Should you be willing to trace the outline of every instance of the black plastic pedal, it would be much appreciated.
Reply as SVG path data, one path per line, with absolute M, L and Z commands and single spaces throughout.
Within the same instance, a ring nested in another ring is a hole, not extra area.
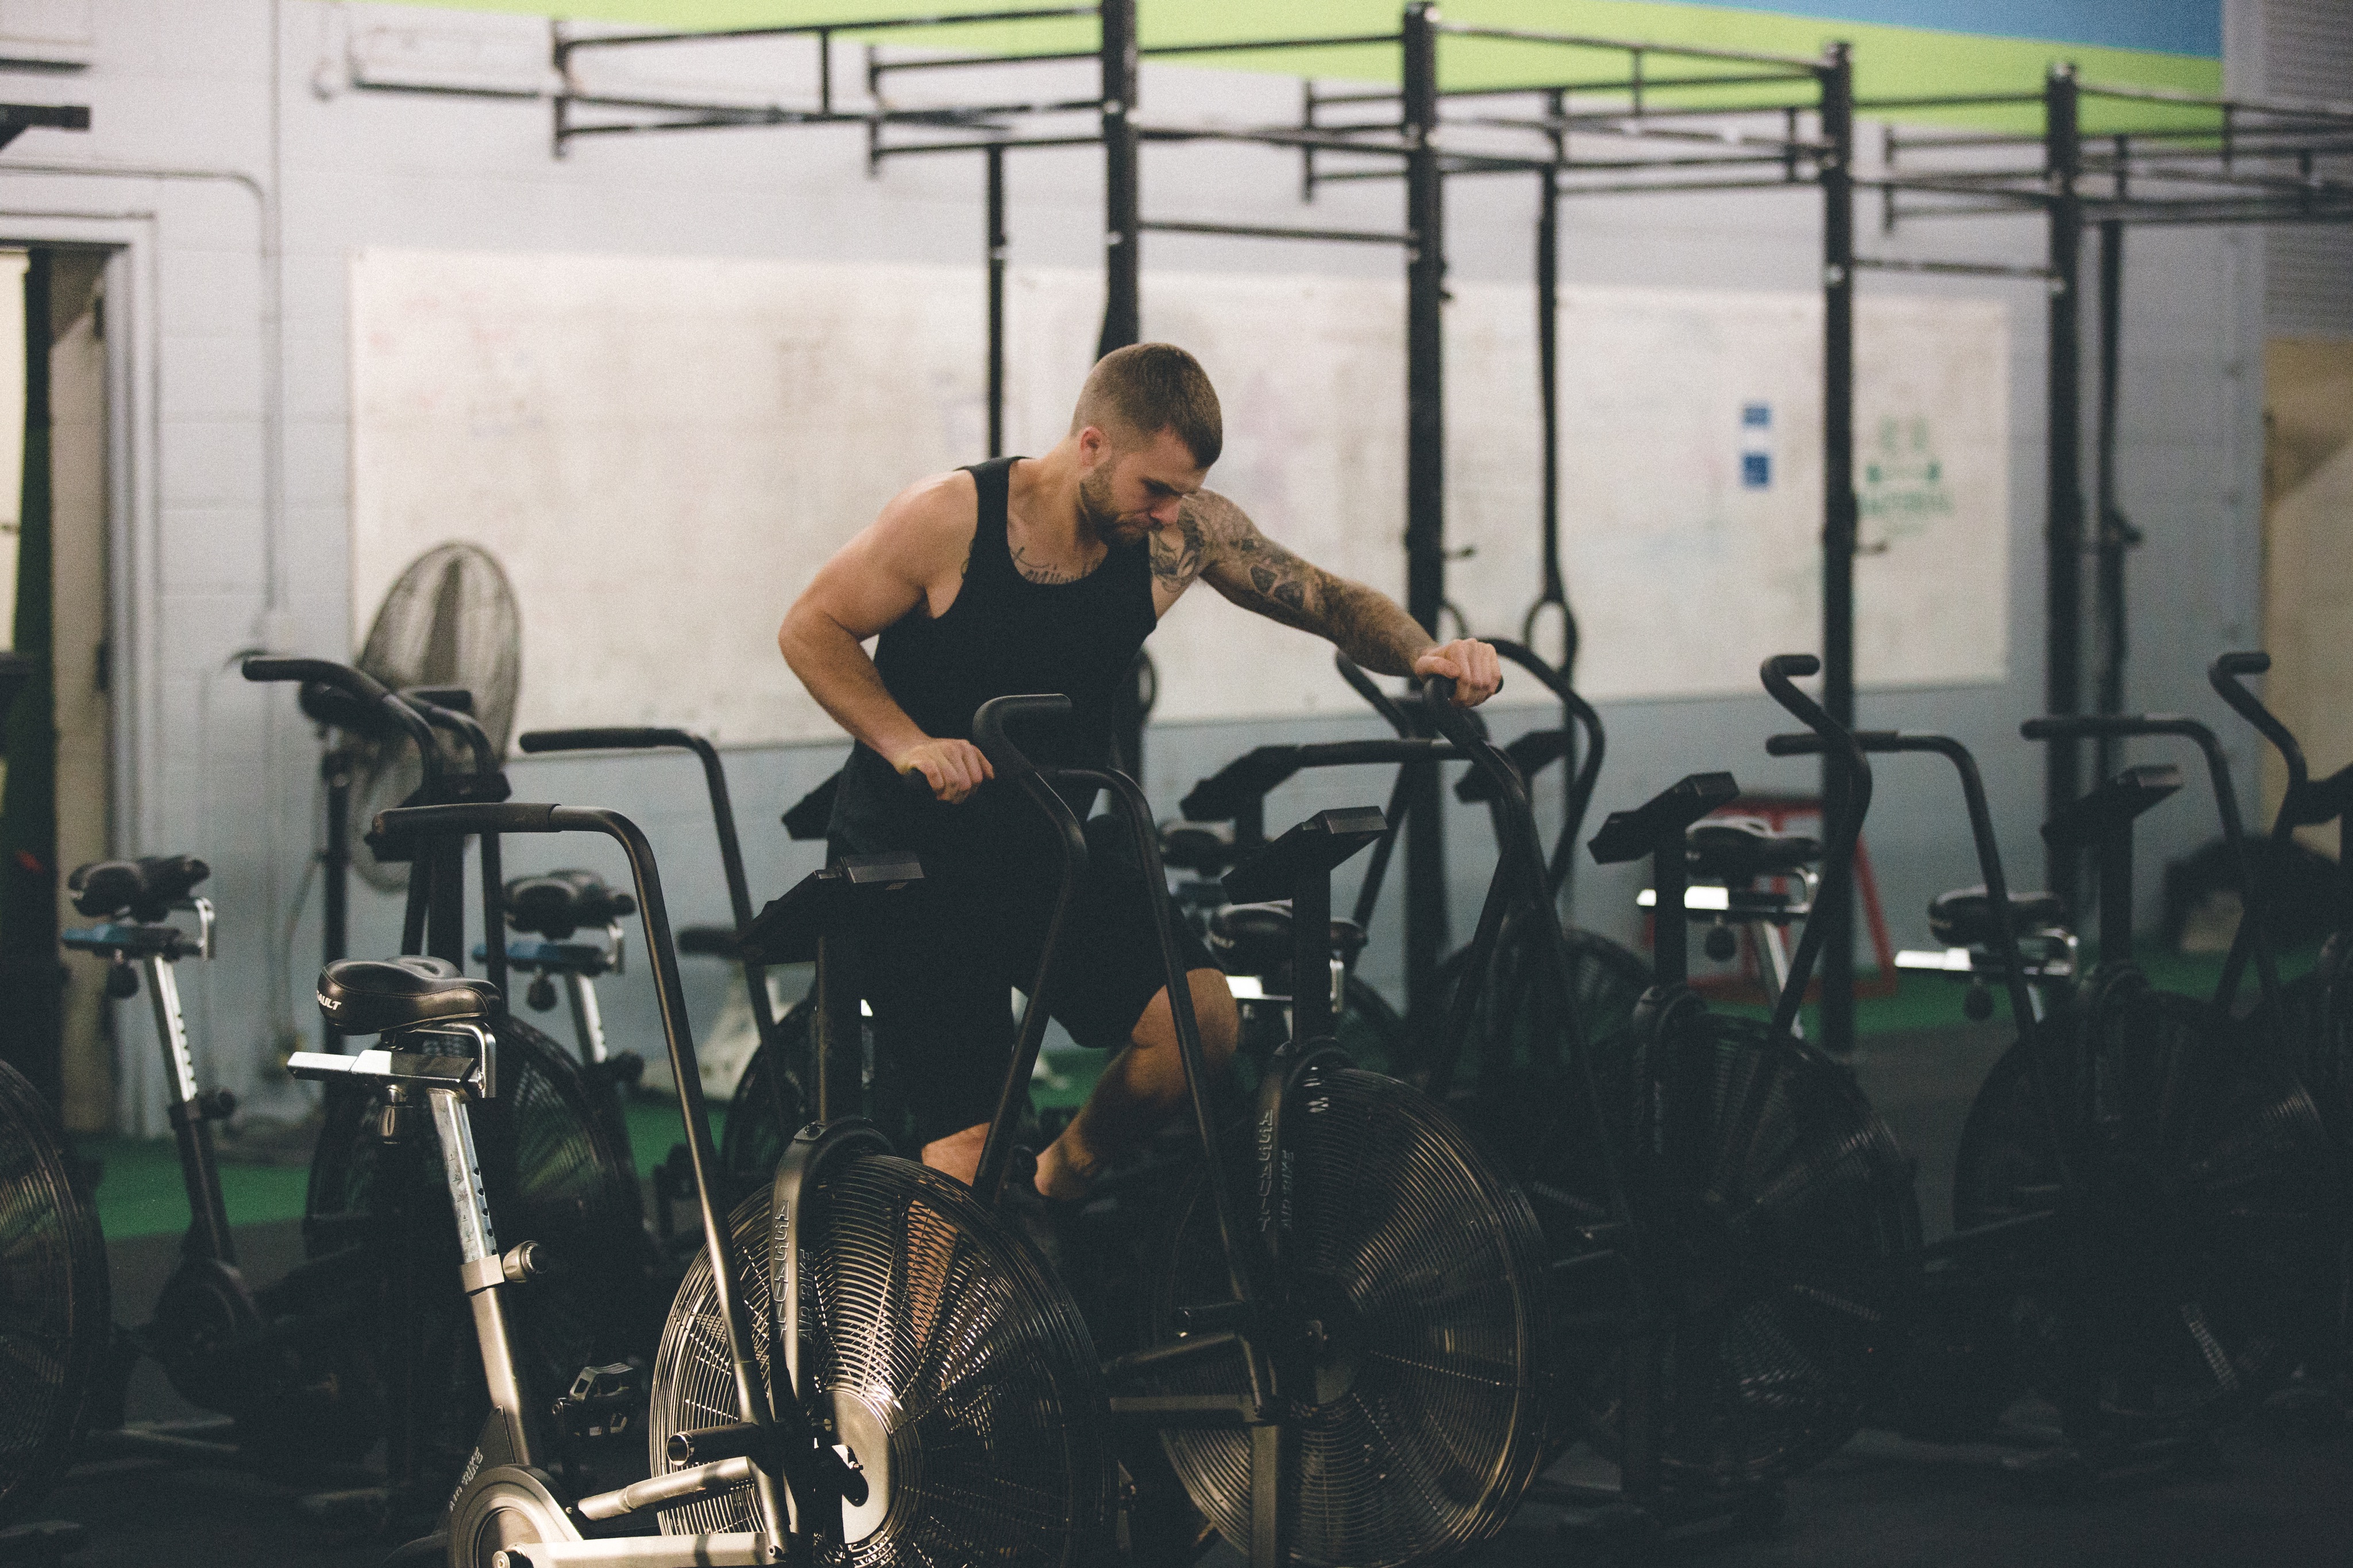
M 1225 765 L 1213 775 L 1197 783 L 1178 805 L 1187 821 L 1210 823 L 1229 821 L 1258 805 L 1271 791 L 1300 771 L 1297 745 L 1270 745 L 1254 749 Z
M 594 1439 L 623 1436 L 635 1430 L 646 1402 L 646 1387 L 640 1367 L 623 1362 L 582 1368 L 565 1394 L 554 1402 L 551 1412 L 565 1435 L 575 1439 Z
M 2041 833 L 2052 847 L 2095 845 L 2177 792 L 2183 785 L 2179 768 L 2172 764 L 2143 764 L 2128 767 L 2064 808 L 2044 824 Z
M 846 856 L 835 864 L 809 875 L 785 894 L 768 903 L 744 931 L 739 950 L 744 956 L 766 964 L 814 962 L 819 933 L 839 920 L 851 896 L 895 890 L 923 878 L 919 858 L 908 852 L 867 856 Z
M 1606 865 L 1630 861 L 1651 855 L 1667 834 L 1680 836 L 1688 826 L 1736 799 L 1740 789 L 1733 773 L 1718 772 L 1686 776 L 1639 807 L 1611 813 L 1588 845 L 1595 863 Z
M 1557 729 L 1534 731 L 1522 735 L 1502 748 L 1525 782 L 1533 780 L 1540 772 L 1563 757 L 1568 750 L 1568 735 Z M 1467 804 L 1482 803 L 1495 799 L 1495 788 L 1486 774 L 1473 768 L 1456 783 L 1454 792 L 1457 799 Z
M 826 838 L 842 774 L 838 771 L 784 814 L 781 819 L 789 837 L 798 842 Z
M 1328 809 L 1303 821 L 1259 850 L 1225 876 L 1221 882 L 1229 898 L 1240 904 L 1289 899 L 1305 878 L 1323 875 L 1383 837 L 1388 827 L 1382 811 L 1374 807 Z

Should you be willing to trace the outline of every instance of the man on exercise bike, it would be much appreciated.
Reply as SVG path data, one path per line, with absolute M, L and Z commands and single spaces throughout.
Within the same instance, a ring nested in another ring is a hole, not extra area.
M 1242 608 L 1324 637 L 1369 671 L 1453 679 L 1458 704 L 1477 705 L 1502 684 L 1496 652 L 1472 638 L 1440 644 L 1384 594 L 1323 571 L 1266 537 L 1234 502 L 1203 487 L 1223 441 L 1219 399 L 1198 361 L 1175 346 L 1145 342 L 1107 354 L 1085 380 L 1067 437 L 1041 458 L 998 458 L 924 479 L 899 494 L 820 570 L 783 621 L 778 645 L 808 691 L 858 742 L 842 777 L 828 833 L 834 855 L 915 849 L 927 873 L 907 900 L 857 933 L 879 1051 L 901 1065 L 925 1164 L 972 1180 L 1013 1042 L 1008 988 L 1033 984 L 1056 889 L 1056 842 L 1033 809 L 1007 792 L 981 790 L 993 771 L 967 737 L 976 707 L 996 695 L 1066 692 L 1075 710 L 1064 734 L 1024 739 L 1030 754 L 1048 765 L 1103 765 L 1118 689 L 1148 634 L 1198 578 Z M 1082 1045 L 1116 1051 L 1082 1110 L 1039 1159 L 1035 1185 L 1049 1199 L 1071 1200 L 1180 1105 L 1186 1090 L 1156 944 L 1134 861 L 1113 835 L 1091 832 L 1089 879 L 1061 947 L 1053 1014 Z M 1239 1020 L 1222 973 L 1179 921 L 1203 1045 L 1214 1069 L 1232 1053 Z M 899 775 L 920 772 L 935 800 L 924 802 Z M 880 635 L 871 660 L 860 644 Z

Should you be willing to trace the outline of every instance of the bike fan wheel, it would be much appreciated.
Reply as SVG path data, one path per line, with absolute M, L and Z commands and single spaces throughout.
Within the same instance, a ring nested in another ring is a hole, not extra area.
M 808 1204 L 803 1253 L 803 1381 L 817 1407 L 853 1451 L 872 1489 L 866 1505 L 844 1509 L 843 1540 L 828 1539 L 824 1560 L 871 1568 L 982 1563 L 1012 1565 L 1091 1564 L 1107 1551 L 1113 1482 L 1105 1400 L 1088 1331 L 1041 1258 L 956 1181 L 893 1156 L 865 1156 L 833 1168 Z M 648 1428 L 653 1475 L 667 1473 L 670 1434 L 742 1419 L 705 1252 L 684 1279 L 654 1363 Z M 747 1197 L 731 1219 L 746 1312 L 756 1325 L 772 1321 L 768 1258 L 770 1193 Z M 749 1488 L 662 1512 L 664 1532 L 741 1531 L 753 1527 Z M 769 1334 L 754 1332 L 764 1374 L 770 1360 Z
M 776 1039 L 755 1048 L 725 1112 L 719 1141 L 720 1163 L 729 1204 L 767 1184 L 791 1138 L 815 1115 L 816 1079 L 812 1038 L 814 1009 L 807 1000 L 796 1004 L 777 1024 Z M 836 1118 L 855 1114 L 875 1122 L 901 1151 L 911 1150 L 916 1139 L 892 1064 L 877 1052 L 871 1018 L 863 1018 L 857 1082 L 849 1086 L 856 1103 L 835 1107 Z
M 1630 1201 L 1645 1231 L 1644 1257 L 1660 1370 L 1661 1471 L 1670 1488 L 1698 1493 L 1735 1491 L 1800 1472 L 1841 1447 L 1859 1426 L 1882 1370 L 1903 1338 L 1917 1271 L 1919 1223 L 1909 1163 L 1843 1068 L 1758 1020 L 1694 1012 L 1671 1021 L 1662 1037 L 1635 1047 L 1639 1035 L 1623 1033 L 1596 1048 L 1596 1068 Z M 1623 1341 L 1592 1335 L 1599 1313 L 1564 1345 L 1592 1442 L 1608 1453 L 1620 1453 L 1628 1361 Z M 1571 1213 L 1601 1214 L 1594 1190 L 1544 1183 Z M 1591 1179 L 1583 1168 L 1563 1165 L 1562 1184 Z
M 718 1196 L 730 1205 L 768 1183 L 791 1137 L 810 1119 L 799 1076 L 807 1064 L 810 1008 L 805 1004 L 794 1006 L 778 1024 L 777 1048 L 765 1041 L 754 1049 L 724 1113 L 719 1142 L 719 1165 L 725 1184 Z
M 2283 987 L 2282 1030 L 2276 1044 L 2286 1047 L 2324 1121 L 2341 1150 L 2353 1151 L 2353 939 L 2339 931 L 2325 942 L 2315 969 Z M 2258 1050 L 2271 1044 L 2255 1026 L 2267 1020 L 2268 1010 L 2259 1009 L 2250 1021 L 2249 1042 Z
M 1464 1040 L 1458 1043 L 1433 1038 L 1424 1046 L 1457 1051 L 1452 1099 L 1471 1095 L 1505 1103 L 1557 1081 L 1566 1066 L 1561 1051 L 1570 1035 L 1547 970 L 1530 945 L 1548 932 L 1547 923 L 1515 913 L 1502 931 Z M 1648 967 L 1637 954 L 1603 936 L 1573 928 L 1560 937 L 1574 994 L 1576 1019 L 1585 1039 L 1598 1042 L 1628 1027 L 1636 1004 L 1653 981 Z M 1471 949 L 1451 954 L 1441 966 L 1436 992 L 1447 1010 L 1440 1016 L 1451 1023 L 1451 1000 L 1468 970 Z
M 518 1348 L 533 1387 L 558 1391 L 588 1362 L 616 1359 L 636 1348 L 648 1310 L 642 1284 L 648 1255 L 638 1194 L 571 1054 L 531 1025 L 509 1016 L 498 1025 L 497 1094 L 470 1108 L 478 1156 L 501 1247 L 533 1239 L 549 1247 L 562 1270 L 512 1299 Z M 305 1228 L 306 1249 L 314 1260 L 357 1248 L 368 1266 L 347 1269 L 355 1300 L 342 1304 L 350 1321 L 335 1337 L 344 1345 L 390 1347 L 404 1278 L 413 1289 L 412 1318 L 424 1359 L 415 1383 L 438 1425 L 426 1440 L 448 1463 L 462 1464 L 488 1405 L 472 1345 L 472 1322 L 457 1279 L 458 1242 L 438 1145 L 429 1126 L 419 1127 L 402 1192 L 384 1191 L 386 1148 L 375 1137 L 383 1100 L 372 1092 L 331 1094 L 311 1174 Z M 398 1200 L 413 1216 L 405 1239 L 386 1221 Z M 398 1384 L 397 1369 L 378 1367 L 387 1387 Z M 259 1411 L 257 1419 L 278 1419 L 285 1412 Z
M 2081 1053 L 2059 1083 L 2085 1212 L 2049 1245 L 2005 1259 L 2005 1307 L 2027 1379 L 2059 1406 L 2075 1442 L 2166 1435 L 2253 1400 L 2284 1381 L 2324 1319 L 2334 1287 L 2338 1183 L 2316 1108 L 2284 1062 L 2236 1042 L 2203 1002 L 2155 991 L 2130 975 L 2087 1002 Z M 2029 1077 L 2027 1050 L 2060 1047 L 2064 1040 L 2049 1027 L 1999 1060 L 1971 1109 L 1957 1161 L 1955 1221 L 1964 1230 L 2059 1206 L 2058 1165 Z
M 0 1525 L 30 1509 L 71 1456 L 84 1415 L 85 1396 L 111 1335 L 108 1265 L 96 1211 L 72 1170 L 53 1112 L 31 1085 L 6 1063 L 0 1063 Z
M 1294 1343 L 1308 1319 L 1321 1325 L 1287 1398 L 1293 1413 L 1291 1477 L 1279 1501 L 1293 1559 L 1306 1563 L 1388 1568 L 1444 1557 L 1498 1531 L 1543 1461 L 1541 1240 L 1525 1201 L 1441 1110 L 1405 1084 L 1359 1070 L 1337 1068 L 1310 1078 L 1283 1111 L 1280 1260 L 1270 1272 L 1277 1330 Z M 1247 1550 L 1251 1524 L 1250 1434 L 1232 1427 L 1166 1429 L 1160 1440 L 1194 1507 L 1238 1548 Z M 1206 1184 L 1198 1175 L 1179 1204 L 1172 1243 L 1154 1293 L 1155 1337 L 1173 1339 L 1176 1311 L 1233 1299 Z M 1238 1355 L 1201 1360 L 1157 1378 L 1159 1392 L 1243 1394 L 1248 1384 Z M 1229 1191 L 1247 1205 L 1257 1188 L 1251 1160 L 1235 1159 Z M 1240 1215 L 1243 1245 L 1256 1245 L 1257 1226 Z

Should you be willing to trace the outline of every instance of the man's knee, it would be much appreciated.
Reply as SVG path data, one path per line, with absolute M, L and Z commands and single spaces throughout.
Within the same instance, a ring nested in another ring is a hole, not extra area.
M 1188 971 L 1187 978 L 1198 1026 L 1204 1055 L 1211 1068 L 1220 1068 L 1229 1059 L 1237 1047 L 1240 1032 L 1240 1015 L 1225 974 L 1214 968 Z

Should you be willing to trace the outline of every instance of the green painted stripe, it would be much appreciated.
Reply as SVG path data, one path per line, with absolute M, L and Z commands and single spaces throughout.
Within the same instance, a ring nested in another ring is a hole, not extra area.
M 2204 58 L 1815 18 L 1658 0 L 1459 0 L 1444 15 L 1466 23 L 1814 58 L 1841 38 L 1854 47 L 1858 92 L 1862 98 L 2037 90 L 2049 66 L 2072 59 L 2086 80 L 2211 95 L 2221 90 L 2221 63 Z M 656 0 L 569 0 L 558 8 L 542 0 L 439 0 L 451 8 L 541 15 L 558 9 L 571 18 L 685 30 L 876 19 L 913 14 L 1005 9 L 1018 5 L 890 0 L 700 0 L 685 5 Z M 1598 51 L 1494 40 L 1449 38 L 1441 47 L 1441 75 L 1449 87 L 1491 86 L 1525 81 L 1598 79 L 1619 75 L 1623 58 Z M 1268 7 L 1252 0 L 1145 0 L 1140 26 L 1147 46 L 1233 41 L 1269 35 Z M 1090 18 L 987 24 L 889 34 L 892 44 L 992 52 L 1088 47 L 1094 34 Z M 1230 53 L 1214 58 L 1219 68 L 1380 82 L 1397 79 L 1396 50 L 1388 45 Z M 1281 30 L 1297 37 L 1376 33 L 1395 27 L 1399 10 L 1394 0 L 1292 0 L 1281 11 Z M 2006 111 L 1942 110 L 1933 117 L 1952 123 L 2023 125 L 2032 117 Z M 2116 110 L 2088 104 L 2087 131 L 2149 121 L 2147 109 Z M 1700 74 L 1732 68 L 1694 62 L 1692 71 L 1662 57 L 1650 64 L 1651 73 Z

